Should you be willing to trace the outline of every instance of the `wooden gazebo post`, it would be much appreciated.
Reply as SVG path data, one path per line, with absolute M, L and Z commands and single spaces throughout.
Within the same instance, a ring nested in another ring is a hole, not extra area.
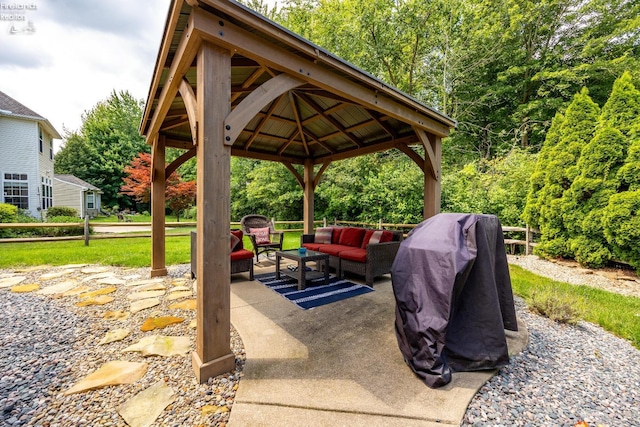
M 151 277 L 162 276 L 166 275 L 167 271 L 165 263 L 165 189 L 166 185 L 165 166 L 165 138 L 162 134 L 155 138 L 152 149 L 152 168 L 151 191 L 151 201 L 152 227 L 151 231 L 152 239 L 152 264 L 150 273 Z
M 230 165 L 231 149 L 224 141 L 224 121 L 230 111 L 231 81 L 231 52 L 203 41 L 197 54 L 197 115 L 198 119 L 197 152 L 197 271 L 197 324 L 196 351 L 192 353 L 192 363 L 197 378 L 202 384 L 209 378 L 232 370 L 235 366 L 235 357 L 230 348 L 230 271 L 229 250 L 230 196 Z
M 304 222 L 303 226 L 305 234 L 312 234 L 314 226 L 314 165 L 312 159 L 306 159 L 304 165 L 304 186 L 303 190 L 304 194 L 303 217 Z

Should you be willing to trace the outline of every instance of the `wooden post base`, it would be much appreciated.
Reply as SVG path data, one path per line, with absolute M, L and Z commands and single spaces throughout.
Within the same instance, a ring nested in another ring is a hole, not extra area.
M 150 273 L 150 275 L 151 277 L 166 276 L 168 273 L 166 268 L 162 268 L 158 269 L 152 269 Z
M 235 368 L 235 356 L 232 352 L 219 358 L 213 360 L 206 363 L 202 362 L 199 355 L 194 351 L 192 354 L 192 365 L 197 379 L 200 384 L 204 383 L 210 378 L 231 371 Z

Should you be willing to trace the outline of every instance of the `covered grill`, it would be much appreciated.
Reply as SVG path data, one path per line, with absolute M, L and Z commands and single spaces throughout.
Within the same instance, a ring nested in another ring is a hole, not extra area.
M 392 267 L 392 280 L 396 303 L 396 319 L 395 328 L 399 346 L 406 363 L 429 387 L 439 387 L 451 382 L 451 372 L 491 369 L 506 365 L 509 361 L 505 329 L 517 331 L 517 323 L 501 225 L 496 216 L 471 214 L 438 214 L 417 226 L 402 243 Z

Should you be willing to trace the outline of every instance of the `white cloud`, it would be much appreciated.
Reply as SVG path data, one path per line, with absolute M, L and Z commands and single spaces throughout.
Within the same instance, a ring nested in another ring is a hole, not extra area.
M 81 114 L 109 96 L 112 90 L 127 90 L 137 98 L 146 100 L 170 0 L 25 0 L 0 0 L 0 14 L 20 15 L 24 17 L 0 20 L 0 90 L 49 120 L 60 133 L 65 128 L 75 131 L 81 126 Z M 7 11 L 2 5 L 36 5 L 35 9 Z

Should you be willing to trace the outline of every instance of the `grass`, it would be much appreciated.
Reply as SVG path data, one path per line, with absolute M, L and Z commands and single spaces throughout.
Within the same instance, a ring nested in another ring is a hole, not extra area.
M 622 295 L 582 285 L 578 286 L 560 282 L 538 276 L 517 266 L 510 266 L 512 286 L 515 294 L 524 298 L 528 306 L 533 306 L 535 298 L 542 293 L 554 294 L 558 299 L 573 301 L 572 307 L 578 317 L 589 322 L 599 325 L 606 330 L 631 342 L 635 347 L 640 349 L 640 298 Z

